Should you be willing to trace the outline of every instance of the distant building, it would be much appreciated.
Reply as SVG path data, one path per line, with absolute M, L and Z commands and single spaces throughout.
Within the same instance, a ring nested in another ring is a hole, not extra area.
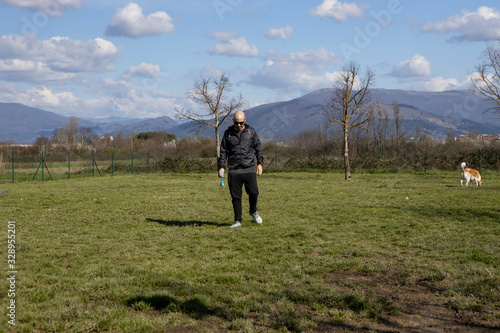
M 114 140 L 113 136 L 103 136 L 99 138 L 99 142 L 106 143 L 106 144 L 110 144 Z
M 490 134 L 478 134 L 472 133 L 470 134 L 461 134 L 458 139 L 460 141 L 493 141 L 500 140 L 500 135 Z
M 500 140 L 500 135 L 488 134 L 484 134 L 483 136 L 482 134 L 482 139 L 487 141 L 491 141 Z

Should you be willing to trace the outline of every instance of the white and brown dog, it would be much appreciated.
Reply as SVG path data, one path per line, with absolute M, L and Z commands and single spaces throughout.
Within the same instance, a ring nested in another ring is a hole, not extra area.
M 462 172 L 461 176 L 461 180 L 460 182 L 462 187 L 464 179 L 466 181 L 466 185 L 467 187 L 470 181 L 474 181 L 476 182 L 476 186 L 480 186 L 482 182 L 481 176 L 477 170 L 469 168 L 466 168 L 466 163 L 462 161 L 461 166 Z

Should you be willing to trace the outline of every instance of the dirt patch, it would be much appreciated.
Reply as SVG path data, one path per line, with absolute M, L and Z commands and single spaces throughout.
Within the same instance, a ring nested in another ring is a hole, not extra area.
M 445 296 L 441 290 L 426 282 L 409 283 L 405 278 L 387 276 L 380 273 L 340 272 L 329 273 L 325 282 L 334 286 L 340 294 L 351 294 L 357 291 L 391 299 L 394 313 L 383 313 L 377 318 L 372 320 L 368 319 L 352 322 L 345 322 L 341 324 L 323 323 L 319 325 L 318 331 L 341 332 L 353 331 L 380 332 L 487 332 L 500 331 L 500 309 L 483 307 L 481 312 L 453 310 L 449 305 L 450 298 Z

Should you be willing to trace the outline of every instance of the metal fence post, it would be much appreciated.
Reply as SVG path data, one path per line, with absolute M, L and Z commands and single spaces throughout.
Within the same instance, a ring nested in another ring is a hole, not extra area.
M 133 161 L 133 152 L 131 152 L 131 170 L 132 176 L 134 172 Z
M 44 181 L 44 152 L 42 152 L 41 166 L 42 168 L 41 173 L 42 171 L 42 181 Z
M 70 179 L 70 152 L 68 152 L 68 179 Z
M 12 151 L 12 183 L 14 183 L 15 176 L 13 175 L 15 174 L 14 169 L 14 151 Z
M 111 174 L 113 177 L 114 171 L 114 152 L 112 152 L 111 159 Z

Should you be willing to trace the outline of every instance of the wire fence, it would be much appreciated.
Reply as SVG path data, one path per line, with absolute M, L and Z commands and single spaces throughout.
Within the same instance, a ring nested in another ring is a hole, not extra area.
M 13 150 L 9 152 L 0 154 L 0 182 L 45 181 L 50 180 L 110 176 L 121 174 L 129 174 L 162 173 L 217 172 L 217 160 L 213 157 L 203 157 L 187 152 L 183 154 L 178 153 L 155 155 L 148 152 L 133 152 L 129 153 L 98 151 L 86 152 L 75 152 L 44 154 L 28 154 Z M 363 156 L 352 158 L 350 164 L 352 172 L 387 172 L 414 171 L 426 173 L 431 170 L 444 170 L 451 171 L 458 170 L 461 162 L 466 161 L 468 166 L 478 169 L 480 172 L 487 171 L 499 176 L 500 160 L 499 152 L 483 154 L 480 150 L 458 154 L 454 157 L 445 159 L 440 155 L 424 151 L 405 156 L 395 156 L 387 157 L 375 149 Z M 302 157 L 277 151 L 265 153 L 264 172 L 291 172 L 301 170 L 314 170 L 318 172 L 325 172 L 335 170 L 344 170 L 344 161 L 342 156 L 324 150 L 313 156 Z
M 40 181 L 61 179 L 82 178 L 101 176 L 113 176 L 119 174 L 135 174 L 155 172 L 180 172 L 201 171 L 211 165 L 215 171 L 216 159 L 204 159 L 201 167 L 199 159 L 190 160 L 187 152 L 184 158 L 176 157 L 160 157 L 147 153 L 134 153 L 126 154 L 120 153 L 98 154 L 91 152 L 86 154 L 66 153 L 64 158 L 60 155 L 46 154 L 35 155 L 17 154 L 13 150 L 7 158 L 3 157 L 0 161 L 0 181 L 7 182 L 16 182 L 42 180 Z

